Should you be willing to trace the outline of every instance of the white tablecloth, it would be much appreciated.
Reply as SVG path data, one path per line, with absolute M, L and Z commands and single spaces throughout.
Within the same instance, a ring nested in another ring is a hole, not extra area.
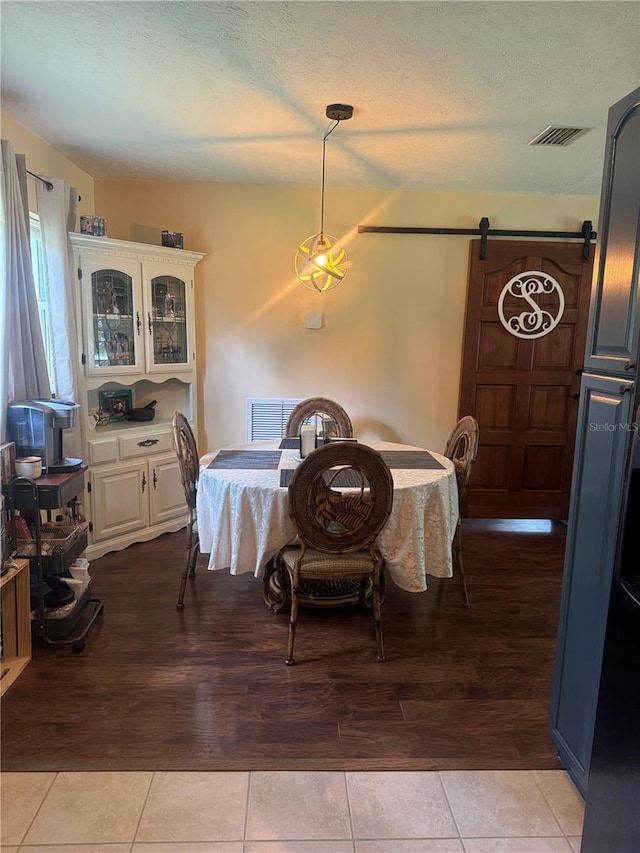
M 197 513 L 201 552 L 210 555 L 208 568 L 212 570 L 229 569 L 232 574 L 251 572 L 261 578 L 266 564 L 288 542 L 295 541 L 295 531 L 288 515 L 288 488 L 280 486 L 280 468 L 296 468 L 297 451 L 284 449 L 276 469 L 207 468 L 218 452 L 202 456 L 197 495 Z M 427 589 L 427 576 L 452 577 L 451 545 L 458 519 L 457 487 L 452 463 L 442 455 L 428 451 L 444 467 L 436 469 L 391 468 L 394 484 L 393 505 L 389 519 L 378 539 L 378 545 L 387 565 L 387 572 L 398 586 L 409 592 L 421 592 Z M 234 446 L 226 450 L 276 451 L 281 441 L 259 441 Z M 370 442 L 369 446 L 381 451 L 415 451 L 421 448 L 387 442 Z

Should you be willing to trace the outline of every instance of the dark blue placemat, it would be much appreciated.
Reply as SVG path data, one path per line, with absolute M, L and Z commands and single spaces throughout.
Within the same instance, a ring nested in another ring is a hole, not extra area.
M 403 450 L 394 451 L 390 450 L 383 450 L 379 452 L 390 469 L 444 469 L 444 466 L 435 459 L 428 451 L 420 450 L 415 451 Z
M 295 469 L 286 468 L 282 468 L 280 471 L 280 488 L 288 488 L 291 478 Z
M 280 449 L 298 449 L 300 444 L 299 437 L 294 437 L 292 438 L 283 438 L 279 446 Z M 317 440 L 318 446 L 322 446 L 325 443 L 322 439 L 318 438 Z M 334 441 L 347 440 L 337 437 L 335 437 Z M 355 444 L 355 440 L 349 438 L 349 441 L 353 441 Z
M 220 450 L 214 459 L 207 467 L 211 469 L 217 468 L 222 469 L 277 469 L 279 465 L 281 454 L 280 450 L 258 450 L 254 451 L 240 450 Z
M 332 473 L 332 468 L 323 475 L 326 482 L 331 482 L 331 486 L 335 488 L 359 488 L 362 484 L 361 479 L 357 472 L 349 468 Z M 284 468 L 280 470 L 280 487 L 288 487 L 295 468 L 288 469 Z

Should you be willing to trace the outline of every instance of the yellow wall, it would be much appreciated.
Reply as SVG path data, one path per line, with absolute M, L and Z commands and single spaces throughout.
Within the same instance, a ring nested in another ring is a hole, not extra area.
M 358 438 L 379 437 L 441 448 L 456 417 L 469 249 L 468 237 L 356 234 L 358 223 L 476 228 L 481 216 L 489 216 L 493 228 L 578 230 L 584 218 L 597 222 L 598 198 L 589 196 L 554 197 L 469 193 L 394 192 L 327 188 L 325 230 L 339 237 L 346 235 L 352 268 L 339 288 L 321 296 L 303 289 L 293 275 L 293 257 L 297 243 L 319 229 L 319 188 L 192 183 L 96 181 L 5 112 L 0 113 L 2 133 L 27 160 L 27 168 L 39 174 L 64 178 L 78 188 L 82 198 L 78 213 L 95 213 L 106 218 L 109 237 L 159 244 L 162 228 L 185 233 L 185 247 L 207 253 L 196 275 L 199 418 L 200 442 L 203 450 L 244 439 L 246 398 L 327 396 L 338 400 L 350 413 Z M 316 331 L 304 329 L 304 314 L 321 310 L 324 328 Z M 36 210 L 34 187 L 30 180 L 30 208 Z
M 356 234 L 357 224 L 409 225 L 476 228 L 481 217 L 488 216 L 493 228 L 579 230 L 584 218 L 597 222 L 597 197 L 577 197 L 327 189 L 325 225 L 327 232 L 339 237 L 349 233 L 348 250 L 352 266 L 341 286 L 322 296 L 305 290 L 293 276 L 293 255 L 299 242 L 319 229 L 319 188 L 193 183 L 117 182 L 95 181 L 96 212 L 107 218 L 109 237 L 160 243 L 161 229 L 183 232 L 185 248 L 207 253 L 196 272 L 200 452 L 244 439 L 246 398 L 327 396 L 340 402 L 350 414 L 357 438 L 377 437 L 441 449 L 456 418 L 469 251 L 469 237 Z M 323 328 L 318 331 L 304 329 L 304 314 L 309 311 L 323 312 Z
M 15 153 L 24 154 L 26 158 L 26 168 L 33 173 L 48 177 L 61 178 L 77 188 L 81 197 L 78 207 L 78 215 L 85 213 L 94 213 L 94 182 L 91 176 L 79 168 L 39 137 L 26 128 L 5 111 L 0 111 L 0 126 L 2 138 L 11 140 Z M 28 179 L 29 197 L 29 209 L 37 213 L 37 206 L 34 180 Z

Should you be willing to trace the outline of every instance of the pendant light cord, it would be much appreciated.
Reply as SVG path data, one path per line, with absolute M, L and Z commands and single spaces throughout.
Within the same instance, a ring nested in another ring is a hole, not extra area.
M 321 206 L 320 229 L 320 237 L 324 237 L 324 207 L 325 185 L 325 163 L 326 141 L 330 134 L 333 132 L 340 122 L 338 118 L 335 122 L 323 136 L 322 166 L 321 185 Z

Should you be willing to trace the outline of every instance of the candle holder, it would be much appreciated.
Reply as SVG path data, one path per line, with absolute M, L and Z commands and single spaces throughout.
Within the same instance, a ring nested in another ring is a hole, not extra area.
M 316 449 L 317 444 L 316 437 L 316 431 L 315 426 L 308 424 L 303 424 L 301 427 L 299 437 L 299 454 L 301 459 L 306 458 L 312 451 Z
M 335 422 L 334 418 L 328 415 L 323 415 L 321 418 L 321 438 L 323 444 L 328 444 L 332 435 L 335 433 Z

